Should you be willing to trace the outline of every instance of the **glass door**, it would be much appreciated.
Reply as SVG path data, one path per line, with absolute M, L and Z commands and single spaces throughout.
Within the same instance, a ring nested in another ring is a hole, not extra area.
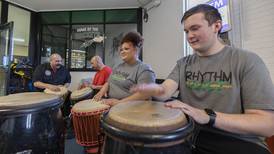
M 0 96 L 7 95 L 8 93 L 8 85 L 10 70 L 10 63 L 12 59 L 11 54 L 12 56 L 13 44 L 13 40 L 12 42 L 13 34 L 13 22 L 11 22 L 4 24 L 0 25 Z

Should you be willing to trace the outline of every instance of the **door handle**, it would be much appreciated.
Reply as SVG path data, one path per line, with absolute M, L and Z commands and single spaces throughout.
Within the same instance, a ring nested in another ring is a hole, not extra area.
M 7 67 L 9 63 L 9 57 L 7 56 L 3 56 L 2 59 L 2 65 L 3 65 Z

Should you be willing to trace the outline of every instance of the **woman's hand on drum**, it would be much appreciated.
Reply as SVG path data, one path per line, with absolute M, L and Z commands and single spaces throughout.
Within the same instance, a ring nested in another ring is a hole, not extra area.
M 164 105 L 167 107 L 172 108 L 179 109 L 186 114 L 194 119 L 197 123 L 202 124 L 207 124 L 209 121 L 209 117 L 204 110 L 203 110 L 196 108 L 193 107 L 178 100 L 175 100 L 173 101 L 168 102 Z
M 119 103 L 119 100 L 117 99 L 112 98 L 108 99 L 104 99 L 103 102 L 105 104 L 110 105 L 108 106 L 113 106 Z

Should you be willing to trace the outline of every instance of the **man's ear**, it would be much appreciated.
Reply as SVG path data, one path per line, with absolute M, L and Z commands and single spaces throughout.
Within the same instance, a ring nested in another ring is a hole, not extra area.
M 223 21 L 219 20 L 215 22 L 214 25 L 214 32 L 218 33 L 222 28 L 222 22 Z

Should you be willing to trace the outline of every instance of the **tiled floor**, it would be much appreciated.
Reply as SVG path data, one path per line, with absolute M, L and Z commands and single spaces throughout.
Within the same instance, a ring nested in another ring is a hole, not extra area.
M 74 134 L 74 131 L 73 133 L 72 128 L 68 130 L 66 135 L 65 146 L 65 154 L 85 154 L 84 149 L 81 145 L 77 144 Z
M 77 144 L 75 138 L 71 138 L 73 139 L 66 139 L 65 142 L 65 154 L 85 154 L 83 147 Z

